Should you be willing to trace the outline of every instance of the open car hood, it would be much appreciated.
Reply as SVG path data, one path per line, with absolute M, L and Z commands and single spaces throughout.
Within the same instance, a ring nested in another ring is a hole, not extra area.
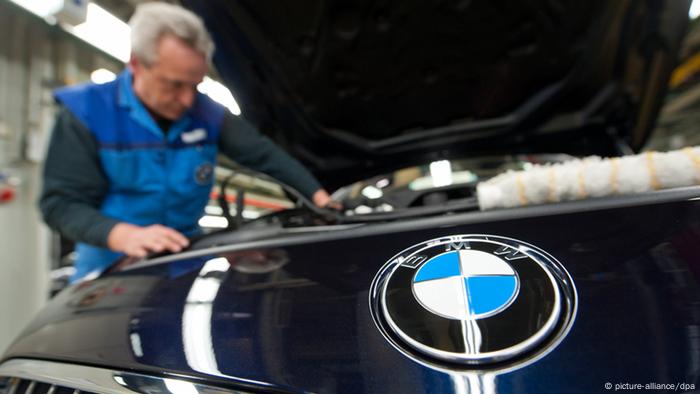
M 688 1 L 551 1 L 505 2 L 488 0 L 420 1 L 320 1 L 290 2 L 278 0 L 201 1 L 183 0 L 183 4 L 202 16 L 217 45 L 215 64 L 223 79 L 233 91 L 246 117 L 308 166 L 328 188 L 332 188 L 397 168 L 447 158 L 470 156 L 478 154 L 548 152 L 612 155 L 622 153 L 621 147 L 640 149 L 652 129 L 687 21 Z

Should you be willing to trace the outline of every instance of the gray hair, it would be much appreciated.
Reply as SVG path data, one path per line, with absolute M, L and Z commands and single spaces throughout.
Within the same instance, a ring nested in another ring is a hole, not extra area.
M 210 63 L 215 48 L 212 40 L 201 19 L 193 13 L 179 6 L 161 2 L 139 4 L 129 22 L 131 29 L 131 51 L 133 55 L 147 65 L 151 65 L 157 61 L 157 49 L 160 39 L 165 35 L 172 35 L 180 39 L 205 56 Z

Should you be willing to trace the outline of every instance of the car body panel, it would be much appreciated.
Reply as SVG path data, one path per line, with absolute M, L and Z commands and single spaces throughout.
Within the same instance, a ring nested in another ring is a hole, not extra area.
M 189 258 L 173 256 L 158 264 L 145 264 L 70 287 L 57 296 L 10 348 L 5 358 L 40 358 L 145 372 L 164 371 L 222 383 L 254 382 L 286 390 L 321 392 L 464 392 L 468 387 L 476 392 L 523 393 L 528 392 L 596 392 L 607 382 L 697 383 L 700 354 L 700 205 L 700 188 L 690 188 L 635 200 L 622 197 L 593 200 L 598 204 L 568 203 L 489 213 L 474 213 L 365 226 L 291 236 L 285 242 L 274 239 L 195 251 Z M 455 365 L 432 368 L 412 360 L 393 348 L 383 337 L 371 318 L 368 292 L 374 276 L 390 257 L 407 247 L 426 240 L 453 234 L 490 234 L 518 239 L 539 247 L 554 256 L 568 270 L 578 290 L 578 310 L 573 327 L 561 343 L 548 354 L 530 365 L 468 369 Z

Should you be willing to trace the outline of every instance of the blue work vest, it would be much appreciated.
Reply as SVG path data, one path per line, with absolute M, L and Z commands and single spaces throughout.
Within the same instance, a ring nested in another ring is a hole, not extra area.
M 55 93 L 55 98 L 89 129 L 97 142 L 100 164 L 109 184 L 109 189 L 100 207 L 102 214 L 120 221 L 142 226 L 161 224 L 175 229 L 188 236 L 199 231 L 198 222 L 208 201 L 213 182 L 213 173 L 216 159 L 219 131 L 226 109 L 199 92 L 192 108 L 172 125 L 165 135 L 136 96 L 132 88 L 132 74 L 125 70 L 112 82 L 98 85 L 90 84 L 59 89 Z M 85 244 L 77 244 L 76 279 L 93 272 L 101 272 L 123 255 L 109 250 Z

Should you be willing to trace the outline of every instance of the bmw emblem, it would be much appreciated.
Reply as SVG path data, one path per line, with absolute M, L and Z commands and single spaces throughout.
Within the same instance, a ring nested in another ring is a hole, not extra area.
M 382 333 L 398 350 L 417 361 L 432 364 L 481 368 L 522 364 L 543 356 L 561 341 L 573 324 L 576 308 L 576 292 L 571 278 L 562 265 L 551 256 L 531 245 L 513 239 L 488 235 L 454 235 L 423 242 L 407 249 L 390 259 L 375 276 L 370 293 L 370 304 L 375 322 Z

